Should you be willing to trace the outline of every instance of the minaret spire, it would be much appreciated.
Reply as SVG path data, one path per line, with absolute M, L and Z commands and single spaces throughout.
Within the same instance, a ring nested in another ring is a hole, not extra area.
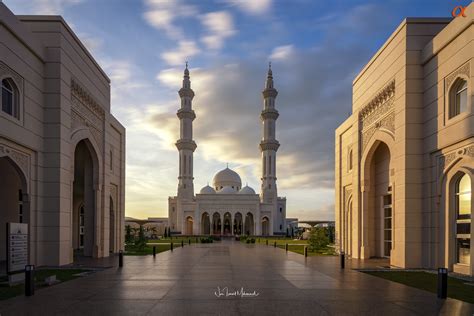
M 190 199 L 194 197 L 193 176 L 193 153 L 197 146 L 193 139 L 193 134 L 192 123 L 196 116 L 194 111 L 192 109 L 192 101 L 194 97 L 194 92 L 191 88 L 191 84 L 187 60 L 184 72 L 182 87 L 179 91 L 179 95 L 181 99 L 181 106 L 177 113 L 177 115 L 180 121 L 180 139 L 176 142 L 176 146 L 179 152 L 179 171 L 178 196 L 181 197 Z
M 280 145 L 276 138 L 276 121 L 279 115 L 278 111 L 275 108 L 275 100 L 279 92 L 274 88 L 272 71 L 270 62 L 265 84 L 265 88 L 262 92 L 264 101 L 264 108 L 261 114 L 261 119 L 263 123 L 263 136 L 260 144 L 260 148 L 262 155 L 262 171 L 261 198 L 263 203 L 271 203 L 275 202 L 277 198 L 276 173 L 276 154 Z

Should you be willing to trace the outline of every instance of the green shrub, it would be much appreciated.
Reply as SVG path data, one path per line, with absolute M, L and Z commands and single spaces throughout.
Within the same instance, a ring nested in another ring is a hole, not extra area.
M 204 237 L 200 239 L 200 242 L 203 243 L 213 243 L 213 238 L 211 237 Z
M 315 227 L 311 229 L 310 235 L 308 240 L 309 250 L 311 252 L 324 250 L 328 247 L 329 243 L 329 239 L 326 232 L 326 229 L 321 227 Z
M 247 244 L 254 244 L 255 242 L 255 238 L 247 238 L 246 241 Z

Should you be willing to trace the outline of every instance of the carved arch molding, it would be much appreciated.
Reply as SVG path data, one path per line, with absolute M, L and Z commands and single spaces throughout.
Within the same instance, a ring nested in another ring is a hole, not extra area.
M 441 177 L 451 165 L 453 162 L 461 158 L 468 157 L 474 158 L 474 144 L 472 144 L 465 147 L 454 150 L 438 156 L 437 171 L 438 179 L 442 178 Z
M 6 144 L 2 143 L 0 143 L 0 157 L 8 157 L 18 165 L 18 166 L 22 171 L 25 177 L 27 182 L 29 181 L 30 177 L 30 155 L 24 153 Z
M 359 113 L 359 121 L 361 133 L 361 153 L 363 153 L 370 140 L 377 130 L 384 130 L 389 132 L 394 136 L 395 128 L 395 114 L 394 110 L 395 90 L 395 81 L 393 80 L 381 90 L 376 95 Z
M 87 90 L 82 87 L 73 79 L 71 81 L 71 100 L 72 104 L 71 111 L 71 132 L 76 129 L 82 127 L 88 128 L 99 146 L 99 150 L 103 151 L 104 136 L 105 111 L 95 100 Z

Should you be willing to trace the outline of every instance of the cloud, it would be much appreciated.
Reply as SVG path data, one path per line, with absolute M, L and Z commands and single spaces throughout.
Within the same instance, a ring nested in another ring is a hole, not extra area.
M 101 38 L 84 33 L 80 32 L 75 32 L 80 40 L 91 54 L 94 55 L 98 54 L 101 49 L 102 49 L 104 41 Z
M 212 12 L 205 14 L 201 16 L 201 21 L 203 25 L 207 31 L 207 35 L 203 36 L 201 40 L 209 49 L 213 50 L 217 50 L 221 49 L 226 39 L 236 34 L 236 30 L 234 28 L 234 24 L 232 16 L 229 12 L 225 11 L 220 11 L 216 12 Z
M 177 50 L 172 51 L 168 51 L 161 54 L 163 60 L 170 65 L 180 65 L 184 64 L 184 62 L 200 52 L 200 50 L 194 41 L 179 41 Z
M 294 49 L 293 45 L 287 45 L 283 46 L 280 46 L 275 48 L 272 52 L 270 56 L 270 60 L 277 60 L 286 59 L 290 57 L 291 57 L 292 53 L 293 53 Z
M 156 29 L 164 31 L 170 38 L 177 39 L 183 39 L 183 32 L 181 27 L 177 26 L 175 22 L 178 18 L 195 16 L 199 13 L 195 6 L 183 3 L 183 1 L 175 0 L 145 0 L 145 4 L 147 9 L 143 16 L 148 23 Z
M 259 15 L 267 13 L 271 8 L 272 2 L 272 0 L 226 0 L 226 2 L 230 4 L 237 7 L 244 12 L 250 14 L 255 15 Z
M 13 1 L 4 1 L 11 9 L 16 14 L 30 14 L 53 15 L 59 15 L 63 13 L 66 7 L 75 5 L 80 3 L 84 0 L 17 0 Z

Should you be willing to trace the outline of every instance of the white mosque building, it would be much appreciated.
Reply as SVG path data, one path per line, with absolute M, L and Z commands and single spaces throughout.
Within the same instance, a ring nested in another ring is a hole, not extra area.
M 179 91 L 181 106 L 177 113 L 180 123 L 180 138 L 176 144 L 179 154 L 179 171 L 177 196 L 169 197 L 169 224 L 172 233 L 184 235 L 265 235 L 282 235 L 286 233 L 286 198 L 278 197 L 276 179 L 276 154 L 280 144 L 275 138 L 276 121 L 279 115 L 275 107 L 275 100 L 278 93 L 273 86 L 272 70 L 269 68 L 263 95 L 264 101 L 264 108 L 260 115 L 263 125 L 263 136 L 260 146 L 262 158 L 262 166 L 261 191 L 259 195 L 249 186 L 242 187 L 242 180 L 236 172 L 228 168 L 220 171 L 214 176 L 212 187 L 208 185 L 202 188 L 198 194 L 194 194 L 193 175 L 193 154 L 197 146 L 193 139 L 192 128 L 192 123 L 196 116 L 192 108 L 192 101 L 195 93 L 191 88 L 189 71 L 186 65 L 182 87 Z

